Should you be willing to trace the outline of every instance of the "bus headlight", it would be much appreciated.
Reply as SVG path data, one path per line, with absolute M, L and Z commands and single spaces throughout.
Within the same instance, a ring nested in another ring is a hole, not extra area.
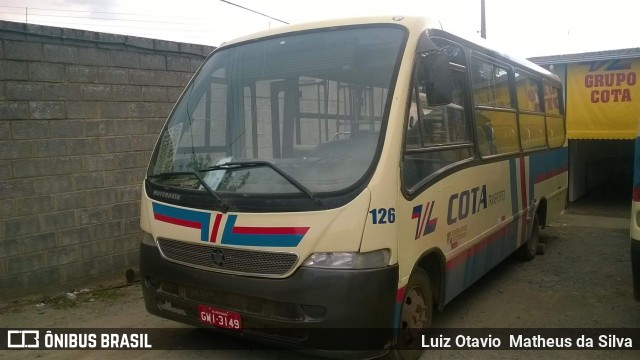
M 388 266 L 390 258 L 390 253 L 388 249 L 383 249 L 366 253 L 342 252 L 331 252 L 315 253 L 310 256 L 304 261 L 303 266 L 322 268 L 343 269 L 366 269 L 383 267 Z

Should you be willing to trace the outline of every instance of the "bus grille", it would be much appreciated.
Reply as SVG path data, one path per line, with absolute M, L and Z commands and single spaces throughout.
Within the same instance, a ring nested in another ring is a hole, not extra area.
M 169 260 L 191 266 L 213 271 L 249 274 L 253 275 L 274 276 L 284 275 L 291 270 L 298 260 L 298 255 L 294 253 L 256 251 L 218 247 L 209 245 L 158 238 L 158 244 L 162 255 Z

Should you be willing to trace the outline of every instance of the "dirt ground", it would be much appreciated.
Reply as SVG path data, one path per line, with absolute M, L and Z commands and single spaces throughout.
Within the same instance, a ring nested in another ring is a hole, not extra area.
M 631 282 L 628 227 L 628 218 L 595 216 L 576 213 L 568 213 L 542 231 L 542 239 L 546 244 L 546 253 L 527 263 L 509 258 L 446 306 L 443 312 L 435 314 L 434 327 L 464 328 L 632 328 L 640 331 L 640 304 L 633 300 Z M 183 325 L 148 315 L 144 309 L 139 283 L 117 288 L 77 291 L 75 301 L 65 297 L 31 302 L 27 301 L 0 304 L 0 328 L 42 328 L 88 327 L 93 328 L 111 327 L 116 328 L 190 328 Z M 198 359 L 316 359 L 312 357 L 283 349 L 266 350 L 243 340 L 216 335 L 193 328 L 166 340 L 178 345 L 183 341 L 201 341 L 210 344 L 236 342 L 238 350 L 177 350 L 95 351 L 34 351 L 16 350 L 0 352 L 0 358 L 13 359 L 37 357 L 47 359 L 80 359 L 87 358 L 118 359 L 122 356 L 153 359 L 175 358 Z M 517 358 L 622 359 L 640 359 L 640 351 L 608 351 L 496 350 L 468 351 L 443 350 L 424 352 L 422 358 L 473 359 Z

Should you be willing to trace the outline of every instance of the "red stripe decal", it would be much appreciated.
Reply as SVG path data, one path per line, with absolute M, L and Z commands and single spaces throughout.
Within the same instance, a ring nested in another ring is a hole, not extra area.
M 456 267 L 465 262 L 483 249 L 496 241 L 507 234 L 511 225 L 509 225 L 499 230 L 495 233 L 482 240 L 478 243 L 464 252 L 453 258 L 447 261 L 446 266 L 448 270 Z
M 402 288 L 397 290 L 396 301 L 398 303 L 402 303 L 404 299 L 404 296 L 406 287 L 404 287 Z
M 525 167 L 525 161 L 523 157 L 522 156 L 519 160 L 520 164 L 520 179 L 522 198 L 522 208 L 524 209 L 528 207 L 527 194 L 526 180 Z
M 216 240 L 218 232 L 222 217 L 222 214 L 217 214 L 215 219 L 213 228 L 211 234 L 210 238 L 210 242 L 216 243 Z
M 309 228 L 310 227 L 245 227 L 235 226 L 232 231 L 233 234 L 261 235 L 305 235 Z
M 156 213 L 154 213 L 154 217 L 156 220 L 176 225 L 192 228 L 197 229 L 201 229 L 201 223 L 187 220 L 179 219 L 163 215 Z
M 632 200 L 637 202 L 640 201 L 640 186 L 637 186 L 637 185 L 633 187 L 632 198 Z

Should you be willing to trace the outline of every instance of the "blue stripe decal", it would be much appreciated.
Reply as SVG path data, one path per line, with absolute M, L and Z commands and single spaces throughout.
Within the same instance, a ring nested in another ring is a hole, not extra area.
M 510 185 L 511 192 L 512 212 L 512 216 L 518 213 L 518 188 L 519 184 L 517 178 L 516 163 L 516 159 L 509 159 Z
M 531 154 L 529 159 L 530 177 L 535 182 L 536 178 L 545 176 L 545 174 L 553 174 L 559 170 L 568 169 L 568 147 L 561 147 L 563 148 L 552 149 L 548 151 L 535 153 Z
M 201 236 L 201 241 L 208 241 L 208 235 L 210 219 L 210 214 L 206 212 L 195 211 L 168 206 L 154 202 L 152 205 L 154 216 L 157 214 L 178 220 L 178 224 L 181 221 L 195 222 L 200 224 Z

